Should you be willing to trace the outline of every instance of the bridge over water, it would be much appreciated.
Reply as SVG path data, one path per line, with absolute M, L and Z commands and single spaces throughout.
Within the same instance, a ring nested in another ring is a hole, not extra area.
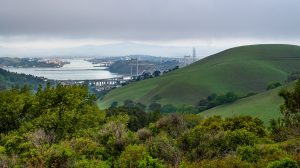
M 126 79 L 123 77 L 114 77 L 116 78 L 102 79 L 96 79 L 80 80 L 58 80 L 59 83 L 68 85 L 79 84 L 86 84 L 90 86 L 102 87 L 103 86 L 114 86 L 119 85 L 126 82 L 130 80 L 131 79 Z

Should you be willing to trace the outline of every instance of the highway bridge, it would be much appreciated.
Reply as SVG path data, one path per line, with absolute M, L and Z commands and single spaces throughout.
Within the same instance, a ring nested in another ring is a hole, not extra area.
M 64 85 L 84 84 L 86 84 L 90 86 L 101 87 L 110 86 L 114 86 L 121 85 L 121 84 L 126 82 L 132 79 L 128 78 L 130 79 L 126 79 L 123 77 L 114 77 L 116 78 L 102 79 L 97 79 L 79 80 L 60 80 L 56 81 Z

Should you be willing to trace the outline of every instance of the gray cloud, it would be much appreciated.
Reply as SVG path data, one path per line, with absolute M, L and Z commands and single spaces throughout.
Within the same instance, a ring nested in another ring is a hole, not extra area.
M 242 38 L 287 38 L 296 39 L 300 37 L 300 1 L 298 0 L 25 0 L 0 0 L 0 36 L 16 36 L 20 35 L 33 36 L 42 36 L 74 38 L 93 38 L 127 40 L 165 40 L 188 39 Z

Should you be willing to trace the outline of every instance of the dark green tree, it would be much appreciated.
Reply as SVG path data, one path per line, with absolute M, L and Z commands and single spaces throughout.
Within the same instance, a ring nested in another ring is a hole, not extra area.
M 287 127 L 292 128 L 299 128 L 300 126 L 300 80 L 298 80 L 293 89 L 290 90 L 286 89 L 282 90 L 279 94 L 284 100 L 284 104 L 280 106 L 281 113 L 282 113 L 284 117 L 283 120 Z

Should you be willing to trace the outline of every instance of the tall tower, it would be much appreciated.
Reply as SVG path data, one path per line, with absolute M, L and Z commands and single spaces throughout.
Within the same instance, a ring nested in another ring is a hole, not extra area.
M 130 68 L 131 72 L 131 78 L 133 78 L 133 66 L 136 65 L 136 76 L 138 76 L 139 72 L 138 74 L 139 70 L 139 69 L 138 65 L 139 66 L 138 62 L 138 58 L 131 58 L 130 63 L 131 68 L 130 66 L 131 70 Z
M 193 48 L 193 62 L 197 61 L 196 60 L 196 50 L 194 46 Z
M 138 60 L 139 58 L 137 56 L 136 61 L 136 74 L 137 78 L 139 74 L 139 67 Z
M 188 66 L 187 65 L 191 64 L 191 59 L 190 55 L 185 55 L 184 58 L 184 66 Z

